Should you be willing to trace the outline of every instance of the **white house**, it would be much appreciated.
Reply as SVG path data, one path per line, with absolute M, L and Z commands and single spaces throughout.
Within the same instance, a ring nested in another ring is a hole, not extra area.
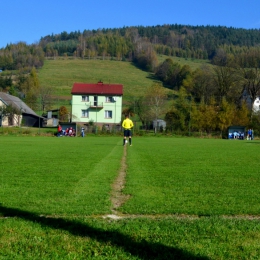
M 121 123 L 122 106 L 123 86 L 122 84 L 104 84 L 102 81 L 97 83 L 74 83 L 71 91 L 72 97 L 72 121 L 81 124 L 86 124 L 92 122 L 100 126 L 106 125 L 107 126 L 117 125 Z
M 257 97 L 253 103 L 253 108 L 252 106 L 253 112 L 259 112 L 260 110 L 260 97 Z

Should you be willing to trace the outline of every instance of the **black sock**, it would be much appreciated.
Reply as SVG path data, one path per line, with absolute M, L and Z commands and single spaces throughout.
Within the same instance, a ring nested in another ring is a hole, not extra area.
M 123 145 L 125 145 L 125 139 L 123 139 Z
M 129 143 L 131 146 L 131 138 L 129 138 Z

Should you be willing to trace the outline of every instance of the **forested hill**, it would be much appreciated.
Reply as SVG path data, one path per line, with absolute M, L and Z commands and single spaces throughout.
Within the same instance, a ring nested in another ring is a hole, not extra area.
M 232 56 L 243 60 L 243 66 L 249 66 L 246 58 L 244 57 L 253 52 L 258 62 L 260 55 L 254 53 L 260 53 L 260 30 L 254 29 L 249 30 L 236 28 L 229 28 L 221 26 L 192 26 L 175 24 L 173 25 L 143 26 L 108 29 L 89 30 L 70 32 L 65 31 L 59 34 L 43 36 L 40 40 L 38 44 L 28 45 L 24 43 L 10 44 L 0 50 L 0 69 L 17 69 L 33 66 L 37 68 L 42 66 L 44 61 L 44 57 L 71 56 L 85 58 L 95 58 L 100 57 L 104 59 L 110 58 L 111 59 L 133 61 L 142 68 L 148 70 L 153 71 L 157 65 L 156 54 L 163 54 L 169 56 L 173 56 L 198 59 L 209 59 L 216 63 L 215 57 L 221 54 L 222 60 Z
M 40 42 L 45 51 L 52 48 L 57 50 L 59 55 L 65 53 L 72 54 L 83 47 L 90 50 L 96 50 L 100 56 L 104 50 L 110 53 L 110 55 L 115 56 L 120 44 L 124 42 L 128 48 L 121 50 L 124 56 L 127 56 L 127 51 L 132 50 L 133 44 L 141 40 L 152 43 L 158 53 L 182 56 L 197 56 L 201 51 L 204 55 L 197 58 L 212 59 L 216 51 L 220 46 L 241 47 L 251 47 L 258 46 L 260 42 L 260 30 L 255 29 L 249 30 L 243 29 L 229 28 L 221 26 L 191 26 L 174 24 L 176 25 L 151 26 L 145 27 L 141 26 L 135 27 L 128 27 L 113 29 L 86 30 L 82 33 L 78 32 L 65 32 L 55 35 L 49 35 L 42 38 Z M 78 46 L 79 43 L 86 45 Z

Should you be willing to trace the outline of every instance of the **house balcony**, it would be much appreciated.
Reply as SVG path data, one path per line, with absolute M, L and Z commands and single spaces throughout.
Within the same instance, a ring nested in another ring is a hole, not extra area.
M 105 106 L 103 106 L 103 102 L 97 103 L 99 102 L 90 102 L 89 104 L 90 108 L 97 108 L 101 109 Z

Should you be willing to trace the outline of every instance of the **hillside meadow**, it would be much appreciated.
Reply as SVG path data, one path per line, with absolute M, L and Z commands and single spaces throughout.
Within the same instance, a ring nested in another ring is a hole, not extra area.
M 97 60 L 67 59 L 58 59 L 54 60 L 45 60 L 43 68 L 39 70 L 39 78 L 41 86 L 53 86 L 56 96 L 71 96 L 71 90 L 74 82 L 78 82 L 95 83 L 102 80 L 105 83 L 109 83 L 124 84 L 124 98 L 129 98 L 129 96 L 134 95 L 138 96 L 143 95 L 148 87 L 153 83 L 153 79 L 150 73 L 139 69 L 131 63 L 127 62 L 110 60 L 103 60 L 95 59 Z
M 89 136 L 83 138 L 1 135 L 0 194 L 0 259 L 159 259 L 258 259 L 260 251 L 260 218 L 258 154 L 260 141 L 251 141 L 161 137 L 133 137 L 133 146 L 123 148 L 121 136 Z M 128 196 L 128 200 L 115 210 L 111 200 L 115 180 L 122 170 L 126 173 L 120 193 Z M 112 219 L 111 214 L 117 214 Z
M 154 74 L 140 69 L 130 62 L 122 61 L 95 59 L 91 60 L 85 59 L 59 58 L 54 60 L 46 59 L 42 68 L 38 72 L 40 83 L 43 86 L 52 86 L 57 100 L 67 99 L 71 99 L 71 89 L 74 82 L 79 82 L 94 83 L 101 80 L 105 83 L 109 83 L 124 84 L 124 100 L 131 100 L 133 96 L 138 97 L 144 95 L 149 87 L 156 81 Z M 205 62 L 205 61 L 180 58 L 170 57 L 174 62 L 178 62 L 182 66 L 186 64 L 190 66 L 192 70 L 201 67 Z M 158 62 L 163 62 L 169 56 L 160 55 L 158 58 Z M 173 91 L 166 89 L 168 93 Z
M 173 62 L 181 64 L 179 65 L 182 66 L 187 65 L 192 69 L 190 70 L 195 70 L 204 66 L 207 65 L 211 67 L 213 66 L 210 62 L 209 60 L 196 59 L 190 58 L 185 58 L 173 56 L 159 55 L 157 55 L 158 63 L 162 63 L 164 61 L 169 58 L 173 60 Z

